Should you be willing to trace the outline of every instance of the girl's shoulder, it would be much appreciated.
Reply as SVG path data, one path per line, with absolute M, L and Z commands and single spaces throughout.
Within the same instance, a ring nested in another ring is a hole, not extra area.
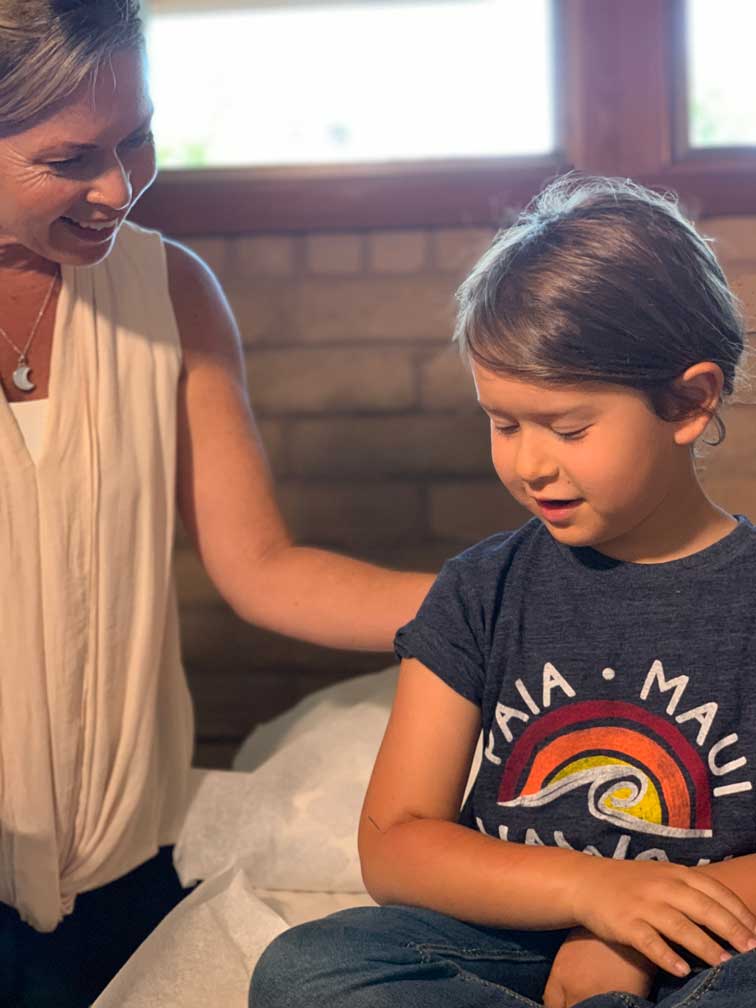
M 541 521 L 536 518 L 532 518 L 519 528 L 511 531 L 503 531 L 492 535 L 461 552 L 446 562 L 445 567 L 462 574 L 468 573 L 477 580 L 487 575 L 499 577 L 507 572 L 512 566 L 524 563 L 531 567 L 540 558 L 552 558 L 555 552 L 553 539 Z

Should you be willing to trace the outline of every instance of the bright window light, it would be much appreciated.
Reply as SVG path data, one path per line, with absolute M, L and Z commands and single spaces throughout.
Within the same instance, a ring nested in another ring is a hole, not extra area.
M 689 94 L 689 141 L 692 147 L 723 147 L 756 145 L 756 61 L 753 56 L 753 47 L 756 36 L 756 3 L 752 0 L 688 0 L 688 60 L 690 87 Z
M 186 167 L 358 162 L 543 154 L 555 149 L 551 0 L 428 0 L 421 2 L 306 8 L 154 15 L 148 25 L 148 38 L 159 162 L 164 167 Z

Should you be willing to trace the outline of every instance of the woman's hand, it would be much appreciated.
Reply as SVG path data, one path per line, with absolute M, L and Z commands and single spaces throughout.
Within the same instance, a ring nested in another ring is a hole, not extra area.
M 647 959 L 635 950 L 626 946 L 606 943 L 581 927 L 571 931 L 555 958 L 544 995 L 544 1008 L 569 1008 L 589 997 L 611 991 L 619 991 L 644 997 L 648 996 L 656 969 Z
M 756 917 L 731 889 L 705 874 L 694 869 L 664 862 L 642 861 L 619 861 L 587 857 L 585 867 L 575 873 L 573 904 L 575 919 L 592 933 L 608 942 L 631 946 L 657 966 L 677 976 L 686 976 L 689 971 L 688 965 L 670 946 L 669 941 L 677 944 L 710 965 L 717 965 L 729 954 L 707 931 L 724 940 L 725 944 L 742 953 L 756 946 Z

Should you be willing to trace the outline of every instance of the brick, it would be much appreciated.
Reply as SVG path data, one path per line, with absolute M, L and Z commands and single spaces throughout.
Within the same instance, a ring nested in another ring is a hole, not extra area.
M 699 468 L 705 480 L 729 478 L 735 475 L 739 478 L 756 480 L 756 451 L 754 451 L 754 435 L 756 431 L 756 406 L 732 406 L 722 414 L 727 430 L 726 440 L 717 447 L 704 449 L 704 454 L 699 463 Z
M 231 739 L 227 741 L 206 741 L 198 737 L 195 743 L 194 754 L 191 766 L 203 769 L 231 769 L 232 762 L 241 744 L 241 739 Z
M 243 344 L 248 345 L 261 341 L 280 342 L 291 328 L 288 295 L 288 284 L 268 283 L 241 290 L 238 286 L 227 285 L 226 292 L 239 327 Z
M 292 288 L 289 293 L 292 315 L 292 328 L 303 342 L 361 342 L 369 340 L 450 340 L 454 317 L 453 288 L 445 278 L 436 276 L 388 277 L 374 276 L 369 278 L 308 281 Z
M 346 347 L 329 349 L 252 350 L 246 354 L 247 368 L 255 409 L 268 414 L 308 413 L 321 411 L 338 412 L 353 410 L 396 410 L 412 407 L 415 399 L 413 366 L 409 353 L 401 350 L 377 350 Z
M 698 230 L 707 237 L 713 239 L 713 248 L 718 258 L 725 264 L 744 261 L 756 263 L 756 217 L 721 217 L 704 219 L 698 223 Z
M 287 441 L 285 423 L 277 420 L 262 419 L 257 421 L 258 429 L 270 467 L 275 476 L 279 478 L 287 472 Z
M 756 405 L 756 332 L 752 332 L 747 336 L 746 345 L 746 350 L 742 358 L 738 376 L 736 380 L 736 388 L 730 402 Z
M 229 258 L 228 251 L 230 242 L 224 238 L 190 238 L 182 239 L 182 243 L 189 247 L 204 261 L 223 284 L 227 282 L 228 274 Z
M 384 668 L 394 663 L 391 654 L 367 652 L 341 652 L 289 639 L 260 629 L 242 621 L 227 607 L 186 609 L 182 614 L 182 646 L 187 675 L 195 706 L 198 739 L 219 741 L 244 738 L 257 723 L 270 719 L 294 704 L 303 696 L 330 683 Z
M 194 606 L 215 606 L 224 604 L 215 587 L 206 573 L 202 564 L 195 551 L 191 547 L 177 549 L 174 554 L 174 572 L 179 603 L 181 607 Z
M 207 665 L 200 667 L 191 664 L 186 667 L 195 706 L 197 740 L 203 747 L 209 744 L 237 748 L 257 725 L 268 721 L 289 709 L 305 697 L 334 683 L 386 668 L 393 663 L 392 655 L 386 654 L 374 657 L 346 652 L 344 657 L 331 661 L 326 668 L 315 667 L 305 670 L 291 667 L 291 660 L 272 668 L 239 665 L 219 666 L 210 656 Z M 255 634 L 250 635 L 225 656 L 238 662 L 258 643 Z M 291 654 L 291 642 L 286 641 L 284 654 Z M 326 651 L 326 657 L 331 658 L 336 652 Z
M 360 551 L 360 556 L 379 565 L 397 569 L 420 571 L 435 573 L 439 571 L 445 561 L 476 542 L 478 538 L 472 537 L 445 539 L 418 538 L 406 543 L 367 543 Z
M 431 533 L 441 537 L 456 538 L 478 541 L 497 532 L 518 528 L 532 516 L 527 510 L 519 505 L 495 478 L 486 480 L 460 481 L 432 485 L 429 492 Z
M 744 514 L 756 523 L 756 481 L 753 477 L 745 478 L 726 473 L 717 476 L 707 475 L 702 479 L 702 483 L 707 493 L 716 504 L 733 514 Z
M 450 228 L 436 230 L 433 234 L 434 262 L 438 269 L 456 274 L 460 281 L 471 269 L 483 253 L 490 245 L 495 233 L 493 230 L 480 228 Z
M 747 329 L 752 330 L 756 329 L 756 267 L 751 269 L 735 267 L 727 270 L 727 278 L 733 290 L 740 300 L 745 317 Z
M 230 257 L 234 276 L 242 280 L 254 280 L 260 277 L 289 277 L 295 272 L 297 259 L 297 239 L 284 236 L 242 237 L 230 243 Z
M 420 365 L 420 398 L 422 406 L 429 409 L 446 409 L 463 410 L 472 412 L 479 410 L 473 380 L 469 369 L 462 360 L 456 345 L 451 345 L 426 358 Z
M 425 516 L 423 491 L 417 484 L 396 482 L 380 482 L 340 483 L 330 480 L 326 483 L 295 481 L 288 480 L 278 485 L 278 500 L 291 529 L 298 541 L 362 554 L 363 545 L 369 541 L 392 541 L 417 535 L 423 529 Z
M 418 272 L 425 268 L 428 260 L 429 244 L 429 235 L 423 231 L 392 231 L 373 233 L 368 240 L 368 268 L 373 272 L 401 274 Z
M 355 417 L 348 424 L 342 420 L 319 419 L 292 421 L 290 448 L 291 472 L 298 476 L 375 476 L 472 475 L 487 474 L 490 470 L 487 418 L 481 416 L 394 416 L 382 418 Z
M 350 274 L 362 272 L 364 265 L 364 241 L 361 235 L 350 234 L 338 235 L 310 235 L 305 240 L 305 256 L 307 269 L 311 274 L 324 275 Z

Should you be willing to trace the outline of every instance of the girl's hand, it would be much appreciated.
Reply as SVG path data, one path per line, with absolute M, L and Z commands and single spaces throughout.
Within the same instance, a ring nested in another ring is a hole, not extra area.
M 729 954 L 707 931 L 724 939 L 725 943 L 741 953 L 756 947 L 756 917 L 732 890 L 703 873 L 687 867 L 664 862 L 642 861 L 617 861 L 586 856 L 584 869 L 576 873 L 573 903 L 575 919 L 592 933 L 608 942 L 631 946 L 657 966 L 677 976 L 687 976 L 690 968 L 667 943 L 674 942 L 708 964 L 717 965 Z
M 583 928 L 576 928 L 571 931 L 555 958 L 544 994 L 544 1008 L 569 1008 L 587 998 L 611 991 L 619 991 L 644 997 L 648 995 L 656 969 L 643 955 L 626 946 L 606 943 Z

